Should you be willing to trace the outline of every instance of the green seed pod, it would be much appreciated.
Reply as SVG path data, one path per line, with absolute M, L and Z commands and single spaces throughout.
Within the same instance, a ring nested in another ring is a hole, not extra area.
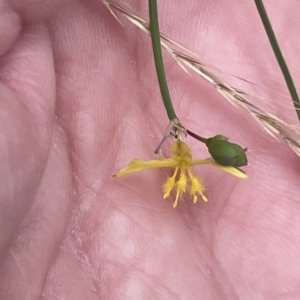
M 221 135 L 217 135 L 213 137 L 206 140 L 206 144 L 209 152 L 214 160 L 221 165 L 228 166 L 239 167 L 247 165 L 247 158 L 245 153 L 246 149 L 244 149 L 237 144 L 229 142 L 227 138 Z

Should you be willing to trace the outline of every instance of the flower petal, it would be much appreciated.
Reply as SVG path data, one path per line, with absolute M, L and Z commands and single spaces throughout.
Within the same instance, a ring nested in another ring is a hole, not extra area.
M 198 165 L 212 165 L 219 168 L 228 173 L 239 178 L 244 179 L 248 178 L 247 174 L 245 172 L 238 168 L 229 166 L 223 166 L 214 161 L 212 158 L 208 158 L 206 159 L 198 160 L 194 160 L 191 162 L 191 166 Z
M 141 159 L 137 158 L 129 162 L 127 166 L 119 171 L 114 177 L 120 177 L 126 175 L 130 173 L 137 172 L 146 169 L 154 168 L 167 167 L 174 167 L 178 164 L 173 160 L 175 159 L 168 159 L 158 160 L 142 161 Z

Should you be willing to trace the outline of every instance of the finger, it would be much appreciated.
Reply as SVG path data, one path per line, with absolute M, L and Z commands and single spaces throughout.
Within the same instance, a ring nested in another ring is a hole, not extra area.
M 0 62 L 1 102 L 1 115 L 0 124 L 1 128 L 0 153 L 0 175 L 2 183 L 0 189 L 1 214 L 0 221 L 3 231 L 0 245 L 1 251 L 5 251 L 9 244 L 13 233 L 32 202 L 35 191 L 40 181 L 47 158 L 52 126 L 55 101 L 55 84 L 51 45 L 43 26 L 27 27 L 24 35 L 16 44 L 13 50 L 1 58 Z
M 75 0 L 32 0 L 4 0 L 11 8 L 21 16 L 24 21 L 29 22 L 35 22 L 47 18 L 57 10 L 63 7 L 68 4 L 77 1 Z
M 53 131 L 50 148 L 49 158 L 40 185 L 37 189 L 36 194 L 32 196 L 34 200 L 28 209 L 26 215 L 15 232 L 8 249 L 1 257 L 0 280 L 0 299 L 39 299 L 44 290 L 46 284 L 48 284 L 46 279 L 50 269 L 55 263 L 74 205 L 73 188 L 67 148 L 65 145 L 66 140 L 63 132 L 57 125 Z M 24 194 L 19 196 L 19 201 L 13 211 L 16 212 L 19 208 L 21 201 L 26 201 Z M 11 218 L 9 226 L 13 226 Z M 29 171 L 27 176 L 32 177 Z M 35 128 L 27 128 L 30 130 L 35 130 Z M 1 232 L 3 233 L 6 230 L 3 228 Z M 28 145 L 26 141 L 24 144 Z

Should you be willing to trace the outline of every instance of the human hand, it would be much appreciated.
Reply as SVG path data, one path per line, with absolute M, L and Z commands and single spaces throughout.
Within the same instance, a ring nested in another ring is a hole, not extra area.
M 158 88 L 149 37 L 123 19 L 123 28 L 99 1 L 42 1 L 12 0 L 3 2 L 0 12 L 0 87 L 1 101 L 0 172 L 1 180 L 0 299 L 231 299 L 298 299 L 300 271 L 298 259 L 299 239 L 298 194 L 299 159 L 285 144 L 273 140 L 246 114 L 226 103 L 216 91 L 197 77 L 186 75 L 170 57 L 165 56 L 166 71 L 170 90 L 176 111 L 184 126 L 206 136 L 222 134 L 248 148 L 249 167 L 244 168 L 250 179 L 240 180 L 213 169 L 199 167 L 194 171 L 204 181 L 209 202 L 192 204 L 189 197 L 183 197 L 175 210 L 171 206 L 172 199 L 162 200 L 161 187 L 169 171 L 151 170 L 116 179 L 110 176 L 134 158 L 151 159 L 167 123 Z M 218 67 L 228 74 L 236 74 L 261 86 L 260 92 L 267 98 L 261 105 L 290 122 L 297 122 L 286 88 L 253 3 L 213 1 L 175 1 L 158 6 L 161 30 L 196 53 L 202 60 Z M 296 21 L 299 14 L 298 4 L 288 1 L 284 4 L 269 4 L 270 16 L 297 87 L 300 77 L 296 62 L 300 46 L 298 39 L 299 25 Z M 206 147 L 189 137 L 187 141 L 195 157 L 208 157 Z M 132 0 L 129 5 L 147 17 L 147 3 Z

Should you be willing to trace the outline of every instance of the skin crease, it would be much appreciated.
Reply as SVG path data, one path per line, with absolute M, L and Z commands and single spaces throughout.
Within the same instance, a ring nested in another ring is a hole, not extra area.
M 246 114 L 230 105 L 199 77 L 185 74 L 171 58 L 165 55 L 166 72 L 176 112 L 185 126 L 203 136 L 224 135 L 248 149 L 249 166 L 245 167 L 249 180 L 240 180 L 211 167 L 195 167 L 194 172 L 205 181 L 208 204 L 200 201 L 194 206 L 189 196 L 184 196 L 176 209 L 171 208 L 172 199 L 162 200 L 161 187 L 168 174 L 169 170 L 149 170 L 118 179 L 110 177 L 135 157 L 150 159 L 155 157 L 153 152 L 167 124 L 167 118 L 161 102 L 152 56 L 149 38 L 122 17 L 123 28 L 99 1 L 1 0 L 0 5 L 0 177 L 0 299 L 9 299 L 213 299 L 299 299 L 300 262 L 299 257 L 300 238 L 299 159 L 285 144 L 270 137 Z M 270 100 L 255 100 L 266 109 L 290 122 L 296 123 L 297 119 L 280 73 L 252 1 L 191 1 L 187 4 L 178 0 L 171 5 L 160 2 L 159 7 L 161 30 L 197 54 L 204 61 L 221 69 L 227 74 L 234 74 L 256 83 L 252 86 L 227 75 L 236 86 L 261 94 Z M 299 57 L 299 6 L 295 0 L 276 2 L 266 1 L 266 6 L 296 85 L 300 88 Z M 203 145 L 189 137 L 186 141 L 196 159 L 209 157 Z M 147 1 L 128 1 L 134 11 L 147 18 Z M 169 152 L 167 142 L 163 147 L 163 156 Z

